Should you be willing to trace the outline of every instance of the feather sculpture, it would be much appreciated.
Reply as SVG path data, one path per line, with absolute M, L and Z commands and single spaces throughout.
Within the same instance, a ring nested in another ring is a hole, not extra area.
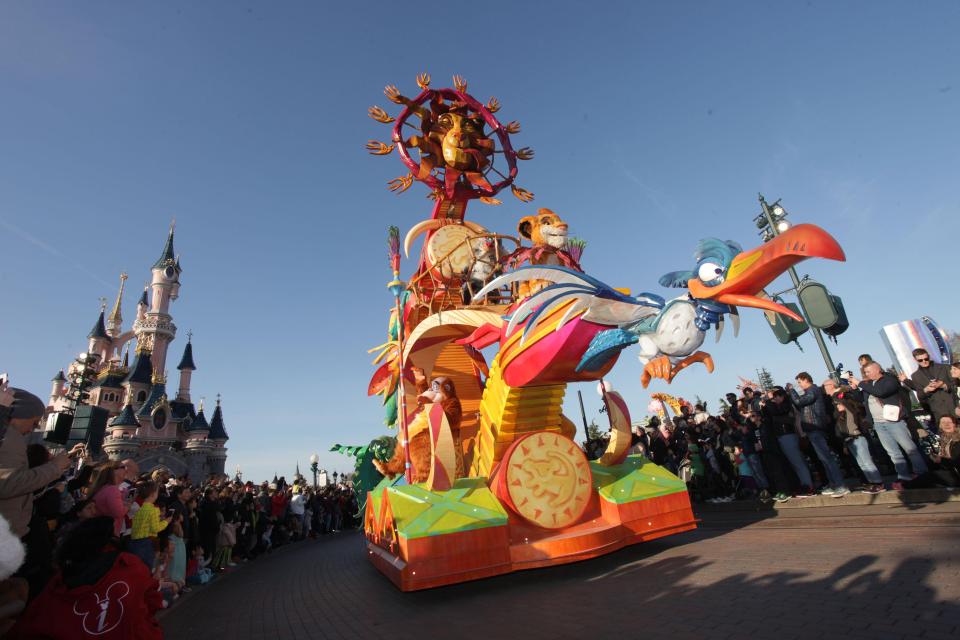
M 578 238 L 572 237 L 567 240 L 564 248 L 567 253 L 579 264 L 585 247 L 587 243 L 585 240 Z
M 388 253 L 391 269 L 394 274 L 399 274 L 400 266 L 400 229 L 396 226 L 390 226 L 388 229 Z

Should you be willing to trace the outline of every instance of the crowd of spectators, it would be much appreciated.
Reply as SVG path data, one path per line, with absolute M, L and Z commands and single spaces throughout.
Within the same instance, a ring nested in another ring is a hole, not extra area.
M 841 497 L 855 490 L 870 494 L 893 490 L 939 486 L 960 487 L 960 432 L 958 428 L 958 385 L 960 381 L 960 362 L 951 366 L 933 363 L 925 349 L 912 352 L 919 369 L 910 377 L 884 370 L 868 353 L 859 357 L 860 373 L 847 372 L 839 380 L 829 379 L 817 384 L 808 372 L 797 373 L 794 382 L 765 389 L 743 386 L 741 394 L 728 393 L 720 415 L 711 415 L 702 404 L 681 407 L 681 414 L 663 422 L 655 416 L 645 428 L 635 428 L 631 452 L 645 454 L 656 463 L 669 468 L 685 480 L 694 501 L 725 502 L 748 497 L 781 502 L 818 495 Z
M 351 487 L 345 484 L 315 488 L 299 477 L 290 484 L 283 478 L 257 484 L 215 475 L 196 485 L 186 477 L 172 477 L 164 469 L 142 474 L 134 460 L 97 462 L 88 458 L 83 444 L 53 456 L 43 444 L 27 444 L 27 435 L 37 427 L 45 409 L 44 403 L 28 392 L 0 385 L 0 636 L 19 638 L 87 637 L 152 639 L 163 637 L 154 614 L 175 602 L 181 595 L 242 563 L 254 560 L 284 545 L 357 526 L 357 501 Z
M 84 444 L 53 454 L 43 444 L 28 444 L 28 435 L 37 429 L 46 408 L 40 398 L 0 381 L 0 635 L 22 638 L 75 637 L 162 638 L 154 613 L 219 573 L 262 556 L 282 545 L 357 526 L 357 499 L 349 485 L 314 488 L 299 477 L 289 484 L 282 478 L 258 484 L 213 475 L 200 485 L 162 470 L 142 474 L 135 461 L 99 461 L 89 458 Z M 868 494 L 919 487 L 960 487 L 959 362 L 951 366 L 932 363 L 929 354 L 920 348 L 913 353 L 919 369 L 910 377 L 886 371 L 866 353 L 860 357 L 860 373 L 816 383 L 808 372 L 797 373 L 794 382 L 761 390 L 747 385 L 740 394 L 728 393 L 722 413 L 712 416 L 703 404 L 682 407 L 680 415 L 662 423 L 657 418 L 635 431 L 631 449 L 674 471 L 686 482 L 694 501 L 728 502 L 742 496 L 782 501 L 819 495 L 842 497 L 855 488 Z

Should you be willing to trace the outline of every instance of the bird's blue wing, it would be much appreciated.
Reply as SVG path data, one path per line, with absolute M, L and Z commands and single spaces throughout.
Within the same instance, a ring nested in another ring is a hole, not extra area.
M 695 274 L 691 271 L 673 271 L 662 276 L 659 280 L 659 284 L 664 287 L 673 288 L 687 288 L 689 280 L 695 277 Z
M 588 371 L 595 371 L 601 368 L 626 347 L 639 341 L 639 337 L 635 334 L 619 328 L 599 332 L 595 335 L 576 368 L 575 372 Z

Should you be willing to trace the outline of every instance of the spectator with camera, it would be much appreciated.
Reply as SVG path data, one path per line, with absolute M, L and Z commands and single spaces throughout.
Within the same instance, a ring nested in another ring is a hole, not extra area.
M 866 410 L 858 398 L 858 394 L 844 385 L 832 395 L 834 405 L 836 432 L 843 442 L 845 447 L 853 454 L 854 459 L 868 482 L 862 488 L 864 493 L 875 494 L 885 491 L 882 477 L 870 453 L 869 442 L 866 436 L 869 424 L 866 418 Z
M 861 381 L 852 376 L 847 377 L 850 385 L 860 390 L 866 398 L 866 405 L 872 419 L 873 425 L 881 444 L 893 463 L 898 476 L 898 481 L 892 487 L 897 490 L 903 489 L 903 484 L 927 472 L 927 467 L 906 425 L 905 418 L 907 411 L 903 405 L 900 392 L 901 386 L 893 375 L 886 373 L 878 363 L 872 362 L 864 366 L 865 380 Z
M 919 364 L 917 369 L 907 381 L 904 375 L 903 382 L 915 391 L 920 402 L 928 407 L 932 415 L 932 423 L 937 425 L 942 415 L 954 415 L 957 407 L 957 386 L 951 374 L 950 366 L 932 362 L 929 354 L 924 348 L 919 348 L 912 351 L 914 359 Z
M 828 444 L 825 431 L 829 421 L 824 393 L 813 381 L 812 376 L 806 372 L 799 372 L 795 380 L 803 392 L 802 396 L 792 387 L 789 391 L 792 403 L 799 411 L 800 437 L 806 437 L 820 460 L 826 472 L 828 482 L 828 486 L 823 489 L 820 494 L 838 497 L 851 493 L 844 483 L 843 476 L 833 452 Z

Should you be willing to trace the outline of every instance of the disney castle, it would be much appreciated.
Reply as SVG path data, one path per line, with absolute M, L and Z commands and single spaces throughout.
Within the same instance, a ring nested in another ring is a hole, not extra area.
M 162 467 L 175 476 L 187 475 L 194 481 L 202 481 L 211 474 L 224 474 L 227 438 L 219 395 L 210 420 L 205 417 L 202 399 L 196 408 L 191 397 L 191 376 L 196 369 L 190 333 L 178 365 L 179 383 L 173 399 L 168 395 L 166 365 L 169 348 L 176 335 L 177 328 L 169 311 L 171 303 L 179 296 L 181 268 L 179 257 L 173 252 L 174 228 L 172 224 L 162 253 L 151 269 L 152 278 L 139 300 L 132 327 L 124 331 L 121 309 L 126 274 L 121 274 L 120 288 L 109 316 L 103 303 L 98 319 L 88 336 L 88 353 L 96 355 L 96 378 L 90 387 L 89 404 L 106 410 L 109 415 L 102 447 L 104 454 L 112 460 L 134 459 L 142 472 Z M 71 402 L 67 396 L 67 378 L 62 370 L 54 378 L 47 409 L 51 414 L 70 410 Z M 135 343 L 134 364 L 130 364 L 130 347 Z

